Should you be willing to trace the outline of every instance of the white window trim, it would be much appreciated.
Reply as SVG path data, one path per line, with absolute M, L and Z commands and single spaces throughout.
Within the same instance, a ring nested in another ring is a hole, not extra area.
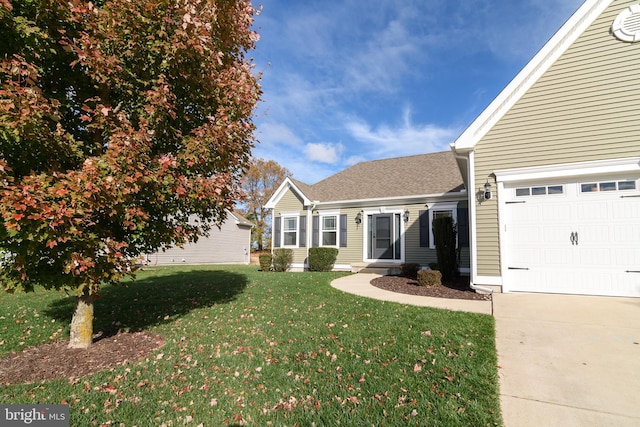
M 319 215 L 319 227 L 318 234 L 319 232 L 318 241 L 319 247 L 340 248 L 340 211 L 320 211 L 318 217 Z M 324 245 L 323 242 L 324 222 L 323 219 L 326 217 L 331 217 L 331 216 L 335 217 L 336 221 L 336 227 L 335 231 L 336 235 L 336 245 Z
M 436 212 L 451 211 L 454 224 L 457 224 L 457 212 L 458 202 L 444 202 L 440 203 L 436 203 L 432 206 L 429 207 L 429 249 L 435 249 L 435 240 L 433 230 L 433 225 L 434 213 Z M 457 234 L 456 236 L 456 246 L 457 244 Z
M 400 253 L 400 259 L 386 260 L 382 260 L 386 263 L 397 264 L 401 264 L 405 262 L 406 251 L 405 242 L 405 232 L 408 225 L 402 219 L 405 209 L 389 208 L 383 206 L 376 208 L 371 208 L 363 209 L 363 220 L 361 226 L 363 227 L 362 242 L 363 250 L 362 254 L 363 262 L 375 262 L 380 260 L 368 258 L 368 241 L 369 229 L 368 222 L 366 219 L 368 215 L 389 214 L 395 215 L 399 213 L 401 220 L 400 238 L 401 242 Z
M 281 215 L 281 248 L 299 248 L 300 229 L 299 231 L 300 223 L 300 215 L 298 212 L 292 213 L 286 213 L 282 212 Z M 295 230 L 296 235 L 296 239 L 295 245 L 285 245 L 285 220 L 289 218 L 295 218 L 296 223 Z

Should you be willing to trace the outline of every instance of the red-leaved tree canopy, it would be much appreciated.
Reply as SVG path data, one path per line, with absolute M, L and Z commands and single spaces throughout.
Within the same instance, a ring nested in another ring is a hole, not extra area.
M 70 346 L 87 347 L 91 342 L 91 328 L 87 331 L 86 317 L 92 319 L 93 300 L 102 283 L 115 283 L 132 270 L 139 255 L 162 247 L 196 239 L 208 226 L 192 226 L 187 219 L 193 214 L 212 223 L 221 222 L 240 195 L 239 181 L 247 165 L 254 141 L 252 115 L 262 93 L 246 52 L 253 49 L 258 36 L 251 28 L 255 11 L 249 0 L 113 0 L 89 2 L 82 0 L 0 0 L 0 228 L 0 277 L 5 290 L 32 290 L 36 284 L 51 288 L 71 288 L 79 298 L 72 325 Z

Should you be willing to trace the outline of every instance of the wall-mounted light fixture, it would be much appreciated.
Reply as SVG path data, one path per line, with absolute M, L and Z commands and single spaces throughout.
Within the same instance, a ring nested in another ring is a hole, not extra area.
M 491 184 L 487 181 L 484 185 L 484 199 L 487 200 L 491 199 L 492 197 L 491 188 Z
M 355 222 L 357 225 L 361 224 L 362 220 L 362 213 L 360 212 L 358 212 L 355 218 Z
M 409 218 L 410 212 L 407 210 L 406 209 L 403 215 L 404 222 L 408 222 L 409 220 Z

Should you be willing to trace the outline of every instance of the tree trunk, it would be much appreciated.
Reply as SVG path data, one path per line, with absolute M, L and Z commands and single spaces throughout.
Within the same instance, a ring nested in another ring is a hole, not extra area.
M 75 309 L 71 323 L 69 348 L 78 348 L 85 349 L 90 347 L 92 343 L 93 331 L 93 318 L 94 306 L 93 304 L 95 297 L 86 291 L 82 296 L 77 297 Z

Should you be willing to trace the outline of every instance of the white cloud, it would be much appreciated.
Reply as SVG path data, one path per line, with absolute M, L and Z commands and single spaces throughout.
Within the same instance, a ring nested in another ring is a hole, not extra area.
M 305 153 L 308 160 L 313 162 L 330 163 L 330 164 L 338 162 L 343 151 L 344 151 L 344 147 L 340 144 L 322 143 L 308 143 L 305 148 Z
M 295 145 L 301 143 L 301 139 L 297 136 L 293 130 L 283 123 L 278 123 L 269 122 L 265 123 L 261 123 L 258 127 L 256 134 L 262 146 L 267 147 L 271 147 L 283 144 L 286 145 Z
M 406 155 L 420 154 L 448 150 L 450 145 L 460 133 L 460 129 L 456 128 L 442 127 L 432 124 L 426 124 L 416 125 L 411 122 L 409 109 L 405 109 L 402 125 L 394 126 L 383 124 L 374 128 L 369 124 L 361 120 L 355 120 L 348 122 L 345 126 L 349 134 L 357 141 L 362 143 L 376 158 L 385 157 L 396 157 Z

